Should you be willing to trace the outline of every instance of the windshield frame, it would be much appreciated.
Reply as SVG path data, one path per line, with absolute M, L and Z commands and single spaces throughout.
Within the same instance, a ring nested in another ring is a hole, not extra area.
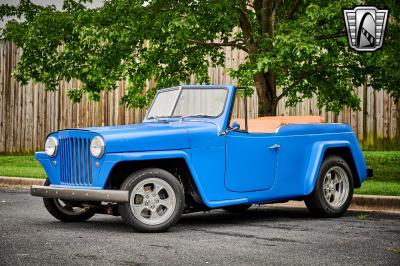
M 248 133 L 248 108 L 247 99 L 248 95 L 246 95 L 247 87 L 235 87 L 235 90 L 233 91 L 232 98 L 232 102 L 230 108 L 230 109 L 227 115 L 228 115 L 227 121 L 226 130 L 230 129 L 235 132 Z M 237 93 L 239 92 L 237 91 L 243 91 L 244 93 L 244 106 L 245 118 L 244 116 L 245 124 L 245 129 L 243 129 L 235 130 L 230 128 L 230 124 L 231 124 L 233 110 Z
M 157 116 L 156 118 L 169 119 L 178 119 L 184 117 L 190 118 L 193 117 L 197 119 L 216 119 L 222 116 L 224 113 L 226 109 L 227 104 L 229 97 L 229 89 L 224 86 L 211 88 L 195 86 L 175 86 L 177 87 L 172 87 L 159 90 L 156 94 L 147 112 L 146 113 L 145 120 L 150 120 L 154 119 L 156 117 L 149 117 L 150 110 L 152 109 L 157 97 L 162 93 L 169 91 L 175 90 L 179 90 L 173 106 L 172 112 L 170 116 Z M 225 90 L 226 92 L 224 103 L 220 113 L 218 115 L 214 116 L 209 116 L 205 114 L 203 115 L 206 117 L 201 117 L 194 115 L 173 115 L 177 106 L 183 90 L 186 90 L 184 89 L 191 90 Z

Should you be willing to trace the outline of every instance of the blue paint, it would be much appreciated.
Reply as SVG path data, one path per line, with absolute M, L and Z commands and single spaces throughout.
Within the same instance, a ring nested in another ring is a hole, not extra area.
M 238 192 L 247 192 L 261 190 L 269 190 L 274 184 L 277 172 L 278 156 L 278 151 L 272 148 L 276 144 L 277 140 L 275 134 L 250 134 L 231 131 L 226 137 L 226 156 L 225 185 L 228 190 Z
M 90 162 L 92 183 L 88 184 L 63 182 L 62 171 L 62 165 L 67 163 L 61 157 L 60 149 L 54 158 L 50 158 L 43 152 L 37 152 L 36 157 L 45 169 L 52 186 L 65 187 L 103 189 L 113 168 L 118 162 L 179 158 L 185 161 L 204 204 L 212 208 L 245 203 L 265 203 L 302 197 L 311 193 L 315 185 L 324 154 L 328 148 L 347 147 L 354 160 L 355 168 L 361 182 L 365 180 L 367 175 L 365 161 L 355 135 L 350 126 L 342 124 L 310 124 L 281 126 L 276 133 L 258 134 L 249 134 L 244 132 L 230 131 L 225 134 L 221 134 L 227 127 L 229 113 L 234 100 L 235 88 L 231 86 L 183 86 L 193 88 L 224 88 L 228 90 L 227 102 L 221 116 L 213 118 L 180 119 L 169 118 L 158 121 L 144 119 L 143 123 L 132 125 L 61 130 L 48 135 L 60 139 L 93 139 L 96 135 L 104 138 L 106 145 L 104 156 L 99 159 L 92 157 Z M 83 168 L 76 170 L 77 179 L 82 178 Z M 272 149 L 273 145 L 279 145 L 280 149 Z M 83 152 L 76 158 L 85 158 Z

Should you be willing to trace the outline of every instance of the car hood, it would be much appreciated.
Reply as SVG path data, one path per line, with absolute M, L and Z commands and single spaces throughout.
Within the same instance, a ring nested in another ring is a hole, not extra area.
M 191 140 L 189 131 L 193 128 L 206 127 L 213 127 L 215 132 L 216 125 L 205 122 L 147 122 L 138 124 L 118 126 L 84 128 L 83 130 L 92 132 L 102 136 L 105 140 L 107 153 L 119 152 L 142 151 L 170 150 L 183 149 L 191 149 Z

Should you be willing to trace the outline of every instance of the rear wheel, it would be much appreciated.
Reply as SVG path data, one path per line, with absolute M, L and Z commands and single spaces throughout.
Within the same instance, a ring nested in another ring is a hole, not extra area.
M 52 216 L 61 221 L 66 222 L 80 222 L 85 221 L 91 218 L 95 213 L 93 208 L 80 206 L 75 202 L 65 200 L 50 198 L 43 198 L 44 205 L 47 210 Z M 46 186 L 51 185 L 47 178 L 45 184 Z
M 229 212 L 236 213 L 243 212 L 249 209 L 252 205 L 253 204 L 243 204 L 239 205 L 235 205 L 223 207 L 224 210 Z
M 121 186 L 121 190 L 129 190 L 129 202 L 119 204 L 119 208 L 122 219 L 129 225 L 138 231 L 143 232 L 159 232 L 166 231 L 178 221 L 182 214 L 184 206 L 184 191 L 182 186 L 177 179 L 170 173 L 164 170 L 155 168 L 139 170 L 128 177 Z
M 338 156 L 328 156 L 323 162 L 321 166 L 317 182 L 313 192 L 305 201 L 305 203 L 310 212 L 317 216 L 326 217 L 337 217 L 343 214 L 348 208 L 351 202 L 353 194 L 353 177 L 349 166 L 345 160 Z

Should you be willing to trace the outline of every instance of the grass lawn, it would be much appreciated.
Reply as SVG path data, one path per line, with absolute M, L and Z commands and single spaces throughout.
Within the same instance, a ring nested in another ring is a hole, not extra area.
M 46 178 L 46 175 L 44 171 L 39 162 L 35 160 L 33 155 L 20 155 L 16 156 L 0 155 L 0 176 L 26 177 L 37 178 Z
M 387 195 L 400 196 L 400 151 L 363 151 L 366 160 L 368 168 L 372 168 L 374 171 L 374 177 L 367 181 L 362 184 L 361 188 L 355 190 L 356 194 L 383 195 Z
M 361 188 L 355 190 L 355 194 L 386 195 L 391 195 L 400 196 L 400 151 L 365 151 L 364 154 L 366 158 L 368 168 L 374 169 L 374 177 L 371 179 L 363 183 Z M 7 156 L 3 154 L 0 158 L 0 176 L 30 177 L 35 178 L 44 178 L 46 177 L 45 173 L 39 163 L 35 160 L 33 155 Z

